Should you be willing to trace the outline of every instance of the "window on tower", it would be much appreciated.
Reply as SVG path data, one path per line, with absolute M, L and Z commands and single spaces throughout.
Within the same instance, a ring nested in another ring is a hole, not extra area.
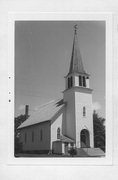
M 82 76 L 79 76 L 79 86 L 82 86 Z
M 70 78 L 68 78 L 68 88 L 70 88 Z
M 86 114 L 86 109 L 84 105 L 83 110 L 83 115 L 85 118 Z
M 86 83 L 85 76 L 83 76 L 83 87 L 86 87 Z
M 58 128 L 57 131 L 57 139 L 60 139 L 60 128 Z
M 86 81 L 85 76 L 79 76 L 79 86 L 86 87 Z
M 73 79 L 71 75 L 70 82 L 70 87 L 74 86 L 73 85 Z
M 73 80 L 72 76 L 68 78 L 68 88 L 71 88 L 73 85 Z

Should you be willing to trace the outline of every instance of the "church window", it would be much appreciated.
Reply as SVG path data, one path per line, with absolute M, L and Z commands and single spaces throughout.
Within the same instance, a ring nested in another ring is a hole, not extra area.
M 73 84 L 73 79 L 71 75 L 70 81 L 70 85 L 72 88 Z
M 68 88 L 71 88 L 73 85 L 73 77 L 72 76 L 68 78 Z
M 68 88 L 70 88 L 70 78 L 68 78 Z
M 86 109 L 87 108 L 83 107 L 83 115 L 85 118 L 86 114 Z
M 84 75 L 83 78 L 83 87 L 86 87 L 86 81 Z
M 27 134 L 25 132 L 25 144 L 27 141 Z
M 57 131 L 57 139 L 60 139 L 60 128 L 58 128 Z
M 40 139 L 42 142 L 43 137 L 43 133 L 41 128 L 40 133 Z
M 68 88 L 71 88 L 73 85 L 73 80 L 72 76 L 68 78 Z
M 79 76 L 79 86 L 82 86 L 82 76 Z
M 32 130 L 32 142 L 34 142 L 34 132 Z

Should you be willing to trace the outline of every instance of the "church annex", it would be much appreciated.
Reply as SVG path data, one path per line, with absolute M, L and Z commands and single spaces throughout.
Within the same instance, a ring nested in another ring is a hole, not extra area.
M 86 156 L 99 156 L 104 154 L 99 148 L 94 148 L 93 120 L 92 99 L 92 90 L 89 85 L 90 75 L 86 73 L 83 65 L 78 43 L 77 32 L 77 25 L 75 25 L 74 36 L 70 65 L 68 74 L 65 78 L 65 89 L 63 92 L 63 99 L 59 100 L 52 101 L 48 103 L 43 106 L 37 111 L 30 116 L 27 120 L 18 127 L 20 134 L 20 140 L 23 146 L 23 151 L 27 151 L 50 152 L 60 154 L 67 154 L 70 147 L 76 147 L 79 157 L 82 153 Z

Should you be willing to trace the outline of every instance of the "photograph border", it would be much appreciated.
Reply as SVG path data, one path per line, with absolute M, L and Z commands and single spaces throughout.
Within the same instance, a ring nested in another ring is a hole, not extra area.
M 112 13 L 57 13 L 28 13 L 16 13 L 11 12 L 8 16 L 8 92 L 12 92 L 8 95 L 9 97 L 7 98 L 11 101 L 9 102 L 8 103 L 8 164 L 15 165 L 112 165 L 112 151 L 113 146 L 112 135 L 113 130 L 112 129 L 113 118 L 112 113 L 112 61 L 113 57 L 112 52 L 113 51 L 112 32 L 113 25 L 112 24 Z M 15 48 L 14 50 L 15 44 L 15 21 L 81 21 L 105 21 L 106 23 L 106 52 L 105 50 L 106 56 L 106 62 L 105 60 L 106 68 L 106 92 L 105 90 L 106 98 L 106 150 L 105 157 L 97 158 L 63 158 L 39 158 L 41 157 L 35 158 L 18 158 L 14 157 L 14 118 L 15 96 Z

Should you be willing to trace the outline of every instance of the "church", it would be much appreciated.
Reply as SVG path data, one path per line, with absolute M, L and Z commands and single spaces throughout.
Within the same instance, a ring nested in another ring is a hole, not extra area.
M 68 149 L 72 147 L 76 148 L 78 156 L 103 156 L 104 154 L 102 150 L 98 148 L 94 148 L 93 118 L 92 101 L 92 90 L 89 85 L 90 75 L 86 73 L 83 64 L 81 54 L 79 48 L 77 33 L 77 24 L 74 27 L 74 37 L 70 64 L 69 71 L 65 78 L 65 89 L 63 92 L 63 99 L 52 101 L 44 105 L 38 110 L 34 113 L 25 121 L 18 127 L 20 134 L 20 141 L 22 144 L 23 151 L 33 151 L 41 153 L 44 152 L 49 152 L 57 154 L 68 154 Z

